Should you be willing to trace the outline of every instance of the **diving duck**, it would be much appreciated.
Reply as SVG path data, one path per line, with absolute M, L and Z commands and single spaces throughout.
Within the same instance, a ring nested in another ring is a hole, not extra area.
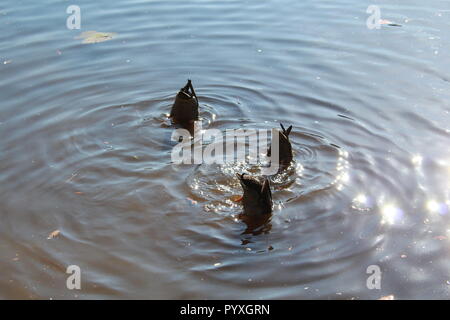
M 242 174 L 236 174 L 244 191 L 242 199 L 244 210 L 244 215 L 250 217 L 259 217 L 269 215 L 272 213 L 272 198 L 269 181 L 265 177 L 263 182 L 244 173 Z
M 174 123 L 180 124 L 183 126 L 187 126 L 191 124 L 198 119 L 199 114 L 198 107 L 199 109 L 198 99 L 195 93 L 191 80 L 188 80 L 186 85 L 182 88 L 180 90 L 176 96 L 175 101 L 173 105 L 171 110 L 170 117 Z
M 279 132 L 279 160 L 280 168 L 281 170 L 289 166 L 293 159 L 293 155 L 291 143 L 289 139 L 289 135 L 292 129 L 292 125 L 287 128 L 289 129 L 285 129 L 285 127 L 280 123 L 281 129 L 282 127 L 282 132 Z M 267 156 L 271 157 L 271 147 L 269 147 L 267 154 Z

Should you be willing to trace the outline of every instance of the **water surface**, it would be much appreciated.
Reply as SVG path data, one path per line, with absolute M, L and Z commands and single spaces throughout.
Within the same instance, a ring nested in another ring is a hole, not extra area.
M 17 299 L 167 298 L 186 299 L 375 299 L 392 293 L 398 299 L 448 298 L 450 278 L 449 217 L 450 196 L 449 103 L 450 8 L 447 1 L 299 1 L 289 0 L 245 1 L 78 1 L 82 18 L 81 30 L 66 29 L 68 1 L 2 1 L 0 6 L 0 230 L 0 298 Z M 191 77 L 199 97 L 204 129 L 277 128 L 280 122 L 294 127 L 291 136 L 296 162 L 289 172 L 273 179 L 274 216 L 264 233 L 246 233 L 246 225 L 236 218 L 243 208 L 231 198 L 241 192 L 235 173 L 254 169 L 242 164 L 178 166 L 171 164 L 172 128 L 167 118 L 175 93 Z M 368 5 L 379 5 L 382 18 L 403 25 L 370 30 L 366 25 Z M 81 266 L 82 290 L 66 289 L 66 269 L 70 265 Z M 85 44 L 78 37 L 84 31 L 113 32 L 114 38 L 101 43 Z M 382 270 L 381 290 L 368 290 L 366 268 L 377 264 Z M 55 239 L 46 239 L 54 229 L 61 232 Z

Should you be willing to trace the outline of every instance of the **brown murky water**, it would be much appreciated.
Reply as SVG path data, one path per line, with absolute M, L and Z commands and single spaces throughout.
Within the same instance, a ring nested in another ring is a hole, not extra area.
M 81 31 L 66 29 L 67 1 L 3 1 L 0 5 L 0 138 L 0 297 L 44 299 L 103 298 L 203 298 L 373 299 L 392 293 L 397 298 L 448 298 L 450 278 L 450 219 L 449 81 L 450 9 L 446 1 L 323 1 L 196 1 L 78 1 L 82 19 Z M 230 199 L 241 191 L 234 173 L 252 169 L 244 164 L 178 166 L 171 164 L 172 128 L 166 118 L 175 94 L 188 78 L 192 79 L 199 97 L 204 129 L 265 128 L 278 127 L 279 122 L 293 125 L 292 139 L 296 163 L 287 173 L 273 178 L 274 215 L 266 231 L 259 234 L 246 233 L 246 225 L 235 218 L 243 209 Z M 403 25 L 372 30 L 366 27 L 368 5 L 380 5 L 382 18 Z M 65 270 L 70 264 L 81 267 L 81 290 L 67 290 Z M 87 30 L 116 33 L 106 42 L 84 44 L 76 37 Z M 368 290 L 366 268 L 372 264 L 381 267 L 381 290 Z M 61 232 L 54 239 L 46 239 L 55 229 Z

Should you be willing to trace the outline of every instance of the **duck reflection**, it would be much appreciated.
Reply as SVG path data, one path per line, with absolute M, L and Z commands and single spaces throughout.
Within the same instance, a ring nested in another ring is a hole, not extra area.
M 243 235 L 252 235 L 257 236 L 255 235 L 265 234 L 269 233 L 272 227 L 271 220 L 271 215 L 257 216 L 250 216 L 246 215 L 242 212 L 239 216 L 240 220 L 245 223 L 246 227 L 246 229 L 240 234 Z

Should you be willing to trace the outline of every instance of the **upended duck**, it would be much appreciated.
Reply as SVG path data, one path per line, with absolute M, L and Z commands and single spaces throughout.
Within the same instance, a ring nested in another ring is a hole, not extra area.
M 176 96 L 175 101 L 172 106 L 170 114 L 170 119 L 171 117 L 173 123 L 176 123 L 186 127 L 192 125 L 194 121 L 198 120 L 199 112 L 199 106 L 198 99 L 195 93 L 191 80 L 188 80 L 186 85 L 182 88 L 180 90 Z
M 244 191 L 243 195 L 242 200 L 244 211 L 244 215 L 248 217 L 258 217 L 269 216 L 272 212 L 272 197 L 269 180 L 266 177 L 261 183 L 261 181 L 244 173 L 242 174 L 236 174 Z
M 243 173 L 244 174 L 236 174 L 244 191 L 242 198 L 243 208 L 244 206 L 243 216 L 249 218 L 263 218 L 271 215 L 273 206 L 272 197 L 269 180 L 265 177 L 264 177 L 262 182 L 256 178 Z M 289 139 L 289 135 L 292 129 L 292 125 L 287 128 L 286 130 L 282 123 L 280 125 L 283 132 L 279 132 L 279 162 L 280 166 L 279 170 L 282 170 L 289 166 L 293 159 L 293 155 L 291 143 Z M 271 154 L 271 148 L 269 148 L 267 154 L 270 158 Z
M 280 123 L 281 129 L 282 127 L 282 132 L 279 132 L 279 158 L 280 170 L 282 170 L 289 166 L 293 159 L 293 155 L 291 143 L 289 139 L 289 135 L 292 129 L 292 125 L 287 128 L 289 129 L 285 129 L 285 127 Z M 271 147 L 269 147 L 267 154 L 267 156 L 271 157 Z

